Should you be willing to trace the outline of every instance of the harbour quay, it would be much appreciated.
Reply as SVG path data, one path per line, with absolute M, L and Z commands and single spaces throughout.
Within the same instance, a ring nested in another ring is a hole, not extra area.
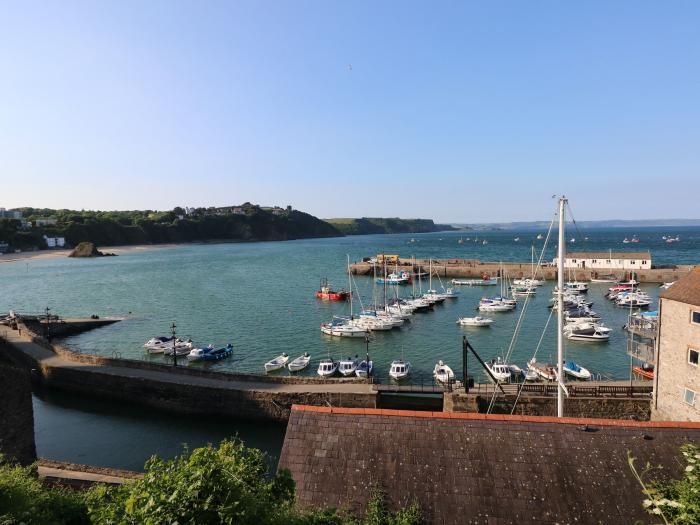
M 531 262 L 492 262 L 475 259 L 415 259 L 408 256 L 386 256 L 386 271 L 406 270 L 414 275 L 423 273 L 426 280 L 431 267 L 433 276 L 452 279 L 486 279 L 504 276 L 513 279 L 519 279 L 533 277 L 533 267 L 536 268 L 536 278 L 555 281 L 557 277 L 556 264 L 552 261 L 543 262 L 539 267 Z M 600 263 L 595 257 L 588 262 L 577 255 L 577 251 L 567 253 L 566 278 L 570 280 L 588 281 L 603 275 L 612 275 L 621 280 L 627 280 L 633 277 L 640 283 L 664 283 L 673 282 L 688 274 L 695 265 L 665 265 L 656 267 L 651 264 L 651 255 L 648 256 L 648 264 L 631 264 L 634 260 L 623 256 L 627 252 L 601 252 Z M 382 256 L 371 256 L 350 264 L 350 271 L 355 275 L 372 276 L 376 270 L 378 275 L 384 271 Z

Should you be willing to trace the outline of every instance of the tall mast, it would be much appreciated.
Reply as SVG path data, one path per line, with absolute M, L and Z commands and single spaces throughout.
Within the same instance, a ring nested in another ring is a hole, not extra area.
M 429 293 L 433 290 L 432 283 L 432 258 L 430 258 L 429 263 Z
M 349 254 L 347 254 L 347 264 L 348 280 L 349 284 L 350 302 L 350 317 L 352 320 L 353 316 L 353 303 L 352 282 L 350 268 Z
M 563 417 L 564 413 L 563 361 L 564 345 L 563 324 L 564 326 L 564 286 L 565 248 L 566 243 L 565 234 L 565 208 L 567 200 L 563 195 L 559 201 L 559 230 L 557 286 L 558 309 L 557 310 L 557 325 L 558 329 L 557 336 L 557 380 L 558 384 L 557 393 L 557 417 Z

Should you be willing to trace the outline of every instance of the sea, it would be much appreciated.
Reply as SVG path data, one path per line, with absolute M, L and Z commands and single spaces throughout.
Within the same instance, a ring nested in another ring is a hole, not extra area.
M 319 326 L 336 315 L 349 315 L 350 304 L 323 302 L 314 297 L 321 279 L 327 278 L 334 288 L 353 288 L 355 312 L 383 299 L 383 287 L 375 286 L 373 277 L 355 276 L 348 280 L 347 263 L 380 254 L 397 254 L 404 258 L 456 258 L 489 261 L 531 261 L 532 247 L 549 262 L 554 256 L 554 242 L 545 248 L 537 236 L 548 232 L 502 230 L 359 236 L 258 243 L 193 244 L 124 253 L 120 256 L 91 259 L 53 258 L 0 263 L 0 312 L 42 313 L 47 308 L 59 316 L 117 316 L 125 320 L 63 341 L 78 352 L 170 363 L 163 355 L 149 356 L 142 346 L 150 337 L 168 335 L 174 322 L 178 337 L 191 340 L 197 345 L 234 346 L 233 358 L 214 363 L 189 363 L 180 358 L 180 366 L 193 366 L 225 372 L 264 373 L 263 363 L 284 352 L 293 358 L 307 351 L 312 357 L 311 366 L 301 374 L 314 375 L 320 359 L 370 354 L 379 381 L 386 381 L 391 361 L 400 357 L 413 363 L 412 383 L 431 384 L 434 364 L 442 359 L 459 374 L 462 368 L 462 340 L 464 336 L 484 359 L 508 355 L 511 361 L 523 367 L 535 354 L 539 362 L 556 358 L 556 318 L 549 308 L 553 283 L 546 284 L 527 302 L 522 298 L 515 312 L 488 314 L 496 321 L 489 328 L 463 327 L 455 323 L 460 316 L 474 316 L 480 297 L 497 293 L 497 287 L 458 287 L 460 294 L 424 314 L 416 314 L 401 329 L 373 333 L 368 344 L 364 339 L 337 339 L 321 334 Z M 177 418 L 153 414 L 143 409 L 43 392 L 34 398 L 38 448 L 41 456 L 126 468 L 138 468 L 151 453 L 173 455 L 185 441 L 195 445 L 236 431 L 246 435 L 247 442 L 276 454 L 283 429 L 257 431 L 249 424 Z M 569 230 L 567 251 L 651 251 L 653 265 L 692 264 L 700 262 L 700 227 L 650 228 Z M 622 329 L 629 313 L 603 298 L 609 285 L 592 283 L 588 294 L 594 309 L 613 330 L 609 343 L 566 343 L 566 355 L 602 379 L 630 379 L 630 359 L 626 352 L 628 334 Z M 77 455 L 71 444 L 76 439 L 88 439 L 94 444 Z M 76 431 L 84 420 L 95 421 L 92 434 Z M 645 284 L 640 286 L 656 299 L 660 285 Z M 389 295 L 411 293 L 411 285 L 389 290 Z M 485 379 L 472 360 L 469 366 L 477 381 Z M 432 287 L 438 289 L 451 285 L 434 277 Z M 662 236 L 679 236 L 679 241 L 668 245 Z M 622 239 L 636 236 L 640 242 L 624 244 Z

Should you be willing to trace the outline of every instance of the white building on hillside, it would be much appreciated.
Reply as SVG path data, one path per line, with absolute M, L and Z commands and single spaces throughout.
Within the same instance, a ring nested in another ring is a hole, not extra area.
M 617 252 L 610 251 L 606 252 L 570 252 L 566 254 L 564 268 L 593 269 L 605 269 L 644 270 L 652 268 L 651 254 L 649 251 L 643 252 Z M 553 262 L 554 267 L 558 264 L 558 257 L 554 257 Z
M 58 248 L 65 247 L 65 238 L 63 237 L 49 237 L 45 235 L 44 234 L 44 238 L 48 248 Z

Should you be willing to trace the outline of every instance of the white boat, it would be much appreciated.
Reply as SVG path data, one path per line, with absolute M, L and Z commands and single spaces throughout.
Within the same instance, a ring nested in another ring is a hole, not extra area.
M 464 326 L 477 326 L 481 327 L 486 326 L 490 326 L 494 321 L 493 319 L 485 317 L 478 316 L 474 317 L 463 317 L 458 319 L 457 323 Z
M 611 274 L 606 274 L 608 275 L 600 275 L 596 277 L 593 277 L 589 280 L 594 283 L 617 283 L 618 279 L 615 275 Z
M 337 372 L 338 368 L 338 363 L 330 359 L 323 359 L 319 364 L 317 371 L 318 376 L 327 377 L 333 376 Z
M 343 376 L 347 376 L 354 375 L 359 364 L 359 359 L 357 358 L 348 357 L 345 359 L 340 359 L 338 366 L 338 370 Z
M 535 371 L 531 369 L 525 369 L 527 370 L 523 370 L 525 381 L 536 381 L 540 378 L 539 374 Z
M 389 372 L 389 376 L 393 379 L 398 380 L 408 377 L 410 375 L 411 367 L 411 363 L 402 359 L 398 359 L 393 361 L 392 361 Z
M 454 380 L 454 373 L 452 369 L 441 360 L 435 365 L 433 373 L 435 380 L 441 383 L 447 383 Z
M 160 336 L 162 337 L 157 337 L 149 339 L 143 346 L 148 349 L 155 348 L 160 348 L 164 347 L 167 343 L 171 341 L 172 337 L 168 337 Z
M 538 375 L 542 379 L 549 381 L 556 380 L 557 376 L 556 370 L 555 366 L 549 364 L 545 364 L 537 362 L 535 357 L 528 362 L 528 370 Z
M 302 370 L 308 366 L 310 362 L 311 358 L 310 353 L 307 352 L 288 363 L 287 367 L 290 372 L 296 372 Z
M 547 283 L 545 280 L 528 278 L 518 279 L 513 280 L 513 285 L 520 286 L 533 287 L 537 287 L 542 286 Z
M 582 322 L 566 325 L 564 328 L 564 334 L 567 339 L 574 341 L 578 341 L 599 342 L 608 341 L 612 330 L 610 328 L 591 322 Z
M 536 238 L 537 240 L 541 240 L 545 238 L 544 237 L 542 234 L 538 234 Z
M 511 371 L 508 365 L 504 363 L 501 358 L 497 358 L 485 363 L 492 376 L 499 382 L 503 382 L 508 380 L 511 376 Z
M 588 291 L 589 287 L 588 283 L 575 281 L 565 282 L 565 290 L 569 292 L 573 292 L 584 293 Z
M 459 297 L 460 292 L 454 289 L 454 288 L 449 287 L 445 289 L 444 288 L 442 294 L 447 298 L 455 299 Z
M 327 335 L 338 337 L 365 337 L 368 329 L 350 324 L 348 321 L 341 318 L 335 318 L 329 323 L 321 323 L 320 328 L 321 332 Z
M 287 353 L 282 353 L 282 354 L 264 364 L 265 371 L 268 372 L 274 371 L 282 368 L 286 365 L 289 360 L 289 357 Z
M 361 378 L 365 378 L 369 377 L 372 373 L 373 369 L 373 360 L 366 361 L 368 360 L 364 360 L 360 362 L 355 371 L 355 375 Z
M 498 284 L 498 279 L 494 277 L 495 278 L 473 279 L 452 279 L 451 282 L 453 285 L 462 286 L 460 285 L 471 286 L 490 286 Z
M 563 366 L 563 370 L 565 374 L 569 375 L 578 379 L 588 380 L 591 379 L 591 373 L 585 368 L 572 361 L 566 361 Z
M 536 295 L 537 290 L 535 286 L 525 286 L 522 285 L 518 286 L 511 286 L 510 289 L 512 296 L 532 296 Z
M 518 238 L 517 236 L 515 239 L 514 237 L 514 242 L 519 242 L 520 240 L 519 236 Z
M 669 289 L 674 283 L 675 285 L 675 281 L 673 282 L 664 283 L 659 287 L 662 289 Z
M 176 356 L 185 356 L 189 354 L 193 348 L 193 344 L 191 340 L 186 342 L 184 341 L 177 340 L 173 348 L 172 341 L 169 342 L 167 346 L 163 351 L 164 355 L 169 357 Z

